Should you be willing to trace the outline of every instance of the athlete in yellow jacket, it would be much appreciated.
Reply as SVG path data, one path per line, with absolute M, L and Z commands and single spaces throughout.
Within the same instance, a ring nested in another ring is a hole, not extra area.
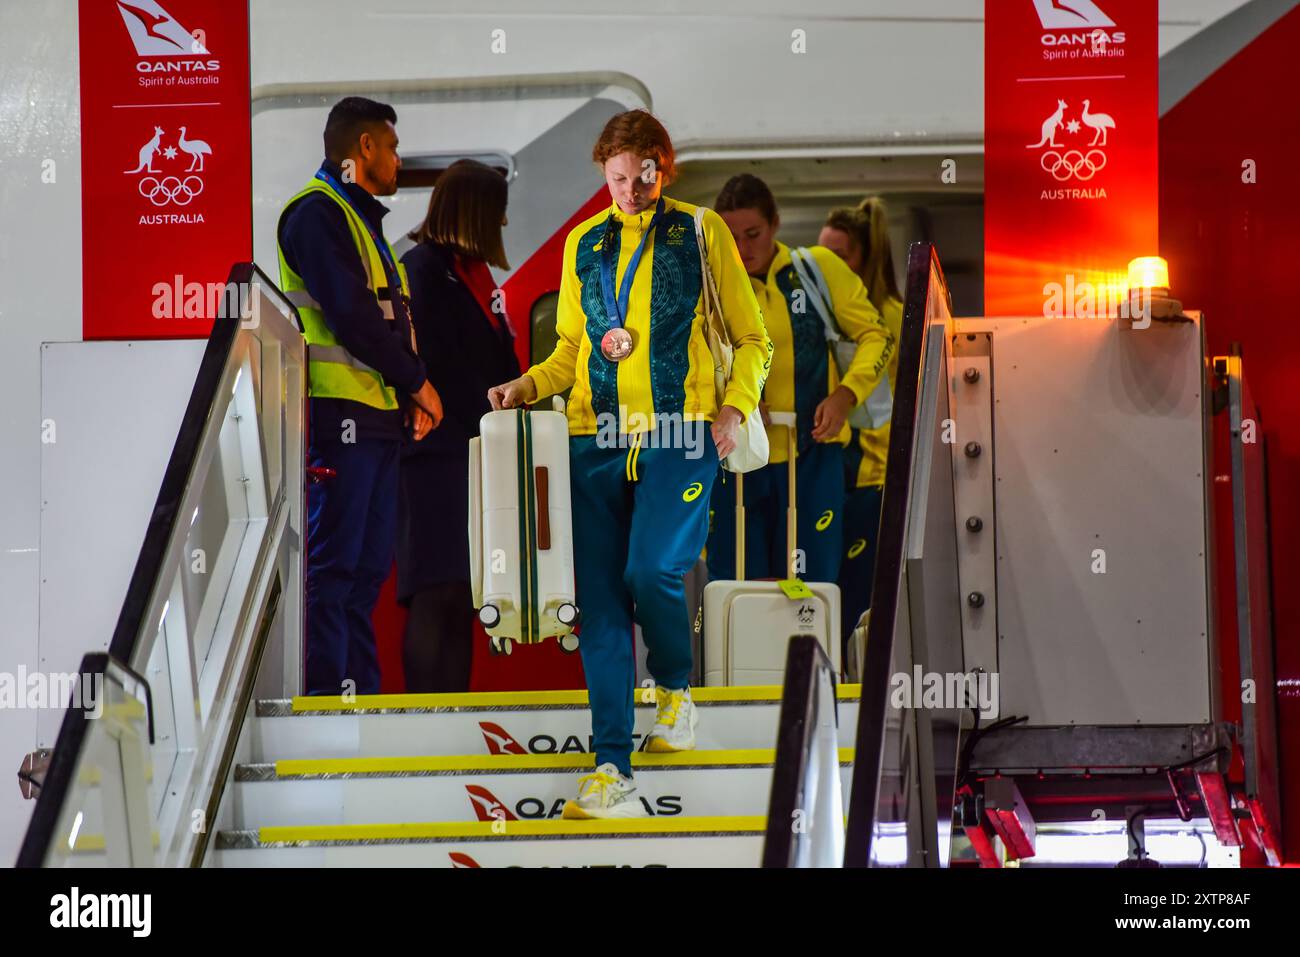
M 702 217 L 710 268 L 720 292 L 724 317 L 735 351 L 732 376 L 722 396 L 717 395 L 701 309 L 702 274 L 692 206 L 662 196 L 662 186 L 673 178 L 673 151 L 666 130 L 646 111 L 634 110 L 611 118 L 593 149 L 614 201 L 610 208 L 575 227 L 566 240 L 557 319 L 558 343 L 551 355 L 519 378 L 489 391 L 494 408 L 508 408 L 573 387 L 568 404 L 575 565 L 582 620 L 580 643 L 592 714 L 596 771 L 582 779 L 577 800 L 565 803 L 564 818 L 642 817 L 646 808 L 635 795 L 631 766 L 635 664 L 632 637 L 634 621 L 641 625 L 659 708 L 645 750 L 663 752 L 693 749 L 697 716 L 688 686 L 694 658 L 682 578 L 698 559 L 707 535 L 709 496 L 720 459 L 734 449 L 736 428 L 758 406 L 772 351 L 755 296 L 727 228 L 714 212 Z
M 679 415 L 683 420 L 713 422 L 722 406 L 730 405 L 746 418 L 758 404 L 770 357 L 763 319 L 725 223 L 713 211 L 705 211 L 703 226 L 710 264 L 720 295 L 723 315 L 736 350 L 732 375 L 724 397 L 715 395 L 714 367 L 700 310 L 701 275 L 694 226 L 695 206 L 665 196 L 663 201 L 662 221 L 647 243 L 630 287 L 625 324 L 633 345 L 622 361 L 608 361 L 600 351 L 607 325 L 600 281 L 600 261 L 608 241 L 617 247 L 617 266 L 613 273 L 620 282 L 656 214 L 656 203 L 636 213 L 627 213 L 616 203 L 573 228 L 566 241 L 557 316 L 558 342 L 550 357 L 526 370 L 541 397 L 557 394 L 572 386 L 567 411 L 571 436 L 644 433 L 654 428 L 654 416 Z
M 850 441 L 849 414 L 875 390 L 895 349 L 895 340 L 883 324 L 859 278 L 831 251 L 819 246 L 795 251 L 774 239 L 780 222 L 770 190 L 759 178 L 744 173 L 726 183 L 715 204 L 732 231 L 761 306 L 774 350 L 771 370 L 764 392 L 765 411 L 795 411 L 797 424 L 797 548 L 792 563 L 787 562 L 784 517 L 789 497 L 786 433 L 770 426 L 771 464 L 745 477 L 746 533 L 746 573 L 748 577 L 784 577 L 790 563 L 796 576 L 812 581 L 837 581 L 841 557 L 844 521 L 844 446 Z M 733 578 L 735 573 L 734 477 L 724 472 L 716 479 L 708 561 L 711 578 Z M 819 295 L 839 333 L 857 343 L 857 352 L 841 380 L 828 337 L 827 322 L 812 301 Z M 799 265 L 791 261 L 796 253 L 803 259 Z M 800 272 L 814 288 L 805 288 Z
M 887 363 L 886 376 L 866 402 L 870 426 L 855 430 L 846 454 L 847 501 L 845 511 L 845 550 L 840 572 L 842 631 L 846 641 L 865 610 L 870 607 L 889 440 L 893 391 L 897 377 L 897 349 Z M 874 305 L 879 309 L 893 337 L 901 341 L 903 306 L 896 282 L 887 225 L 887 213 L 882 200 L 870 196 L 854 208 L 832 209 L 819 236 L 819 243 L 835 252 L 862 280 Z

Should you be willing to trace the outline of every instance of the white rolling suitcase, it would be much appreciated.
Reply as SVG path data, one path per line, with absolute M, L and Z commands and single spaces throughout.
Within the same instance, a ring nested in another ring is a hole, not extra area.
M 790 500 L 787 512 L 787 581 L 744 581 L 745 515 L 743 500 L 743 475 L 736 473 L 736 581 L 716 580 L 705 586 L 703 606 L 705 685 L 782 685 L 789 638 L 798 634 L 813 634 L 820 640 L 837 674 L 841 668 L 840 590 L 837 583 L 794 582 L 793 564 L 796 545 L 796 434 L 794 413 L 771 413 L 772 424 L 787 428 Z M 785 584 L 797 597 L 791 597 L 781 585 Z
M 469 441 L 469 537 L 472 597 L 480 620 L 491 638 L 492 653 L 510 653 L 513 641 L 531 645 L 557 635 L 563 651 L 576 651 L 578 639 L 572 632 L 579 618 L 575 592 L 567 420 L 562 411 L 540 412 L 514 409 L 489 412 L 480 420 L 480 436 Z

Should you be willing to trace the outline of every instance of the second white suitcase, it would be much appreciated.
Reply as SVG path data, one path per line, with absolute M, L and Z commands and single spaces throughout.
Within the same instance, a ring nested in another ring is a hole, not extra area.
M 571 634 L 579 616 L 575 595 L 567 422 L 563 412 L 534 412 L 518 409 L 489 412 L 480 419 L 480 437 L 471 440 L 469 474 L 469 534 L 472 596 L 479 618 L 493 641 L 492 651 L 509 653 L 512 640 L 531 645 L 557 635 L 565 652 L 577 650 L 577 636 Z
M 782 685 L 789 638 L 798 634 L 813 634 L 820 640 L 837 674 L 841 668 L 840 590 L 837 583 L 805 582 L 808 594 L 798 598 L 788 597 L 778 581 L 744 581 L 745 527 L 742 475 L 736 474 L 736 580 L 716 580 L 705 586 L 703 606 L 705 685 Z M 772 424 L 787 428 L 790 501 L 787 511 L 787 577 L 792 580 L 797 516 L 795 415 L 791 413 L 771 413 Z

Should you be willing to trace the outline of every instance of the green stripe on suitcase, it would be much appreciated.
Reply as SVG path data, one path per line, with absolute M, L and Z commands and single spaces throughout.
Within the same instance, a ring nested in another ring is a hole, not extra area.
M 526 414 L 524 420 L 525 443 L 527 452 L 527 475 L 529 492 L 527 496 L 528 520 L 530 547 L 528 566 L 529 580 L 528 627 L 531 641 L 538 642 L 542 640 L 540 622 L 538 573 L 537 533 L 538 523 L 536 508 L 536 479 L 531 414 Z
M 527 410 L 520 410 L 516 421 L 517 449 L 517 506 L 519 515 L 520 591 L 520 642 L 526 644 L 541 642 L 540 615 L 538 605 L 537 530 L 536 496 L 531 417 Z
M 527 477 L 527 446 L 524 428 L 527 410 L 519 409 L 516 418 L 517 514 L 519 526 L 519 552 L 520 621 L 521 633 L 519 637 L 521 641 L 528 642 L 527 627 L 528 607 L 530 603 L 527 591 L 528 581 L 526 570 L 529 563 L 530 545 L 529 536 L 527 500 L 529 496 Z

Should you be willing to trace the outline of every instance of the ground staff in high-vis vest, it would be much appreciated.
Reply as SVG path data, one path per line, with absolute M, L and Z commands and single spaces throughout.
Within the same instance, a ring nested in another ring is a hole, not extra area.
M 420 441 L 442 418 L 441 403 L 412 344 L 407 280 L 381 230 L 386 207 L 373 197 L 395 193 L 398 168 L 396 114 L 390 106 L 351 96 L 333 106 L 324 133 L 326 159 L 312 180 L 284 206 L 277 229 L 282 290 L 298 309 L 308 348 L 309 408 L 308 463 L 316 475 L 328 477 L 308 486 L 305 681 L 308 694 L 379 693 L 380 677 L 371 614 L 394 558 L 400 450 L 406 435 Z
M 709 493 L 720 461 L 735 448 L 736 427 L 756 408 L 770 360 L 770 348 L 759 307 L 724 222 L 711 210 L 702 214 L 705 245 L 735 354 L 732 375 L 723 395 L 717 395 L 701 300 L 702 274 L 694 221 L 695 207 L 661 195 L 674 173 L 674 153 L 666 130 L 649 112 L 635 110 L 613 116 L 596 142 L 592 157 L 605 174 L 613 204 L 573 229 L 566 240 L 557 317 L 558 343 L 552 355 L 520 377 L 488 391 L 494 408 L 510 408 L 573 388 L 568 403 L 576 578 L 582 617 L 580 644 L 592 713 L 596 772 L 581 779 L 578 798 L 565 804 L 565 818 L 636 817 L 646 813 L 632 783 L 634 657 L 633 622 L 641 624 L 659 708 L 645 750 L 666 752 L 693 749 L 697 716 L 688 685 L 694 657 L 682 578 L 699 557 L 706 538 Z
M 898 352 L 896 348 L 887 363 L 886 374 L 866 403 L 869 425 L 855 429 L 845 455 L 847 495 L 845 514 L 844 554 L 839 581 L 841 588 L 842 634 L 846 643 L 861 616 L 871 605 L 875 561 L 890 431 L 893 393 L 897 376 Z M 878 197 L 867 197 L 856 207 L 833 209 L 819 235 L 819 244 L 833 250 L 861 278 L 869 297 L 897 342 L 901 337 L 903 307 L 895 275 L 884 203 Z
M 762 179 L 743 173 L 726 182 L 714 204 L 732 232 L 758 299 L 774 347 L 772 367 L 763 395 L 763 411 L 795 412 L 798 429 L 797 454 L 797 552 L 792 563 L 797 576 L 808 581 L 837 582 L 841 562 L 845 501 L 843 451 L 850 438 L 848 415 L 876 389 L 896 343 L 870 302 L 860 279 L 832 252 L 819 246 L 794 250 L 775 239 L 781 222 L 773 195 Z M 788 567 L 785 517 L 789 499 L 786 433 L 769 427 L 770 464 L 745 476 L 746 536 L 746 572 L 751 578 L 784 577 Z M 713 514 L 707 559 L 711 579 L 735 578 L 735 479 L 728 472 L 719 473 L 710 506 Z M 832 337 L 854 341 L 858 347 L 842 378 L 832 354 Z

